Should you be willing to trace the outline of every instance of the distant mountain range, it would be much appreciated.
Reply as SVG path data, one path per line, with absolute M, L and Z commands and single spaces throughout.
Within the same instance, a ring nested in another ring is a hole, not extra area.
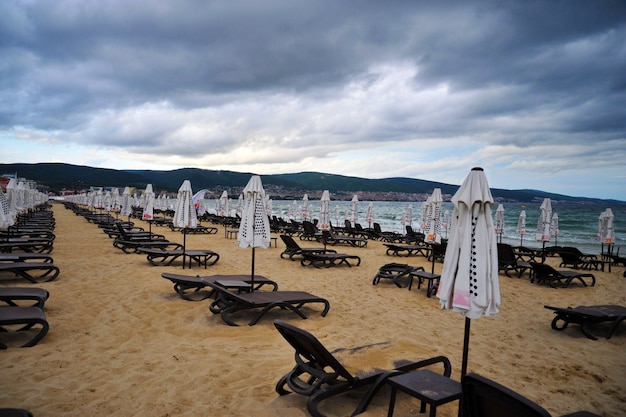
M 118 170 L 58 163 L 39 163 L 35 164 L 0 164 L 0 175 L 17 173 L 19 177 L 31 180 L 57 194 L 63 189 L 83 190 L 91 186 L 110 187 L 123 187 L 128 186 L 142 188 L 151 183 L 156 192 L 164 191 L 175 192 L 186 178 L 190 180 L 194 190 L 204 189 L 220 191 L 225 189 L 233 191 L 228 193 L 236 196 L 247 183 L 252 174 L 229 171 L 186 168 L 167 171 L 145 170 Z M 274 199 L 301 198 L 304 192 L 317 194 L 326 189 L 332 193 L 334 199 L 348 199 L 356 192 L 365 194 L 362 199 L 399 201 L 414 200 L 416 194 L 431 194 L 434 188 L 440 188 L 443 194 L 453 195 L 460 185 L 455 185 L 410 178 L 401 178 L 369 179 L 315 172 L 303 172 L 288 174 L 262 175 L 263 183 Z M 545 197 L 562 202 L 612 202 L 624 204 L 620 201 L 575 197 L 535 190 L 509 190 L 491 188 L 494 198 L 498 200 L 524 202 L 540 201 Z

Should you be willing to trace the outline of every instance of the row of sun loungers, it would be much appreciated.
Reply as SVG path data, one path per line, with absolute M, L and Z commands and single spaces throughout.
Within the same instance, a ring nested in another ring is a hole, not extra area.
M 4 279 L 22 279 L 30 283 L 48 282 L 57 278 L 60 272 L 51 255 L 55 236 L 53 232 L 55 221 L 47 205 L 43 205 L 28 214 L 19 215 L 15 224 L 2 233 L 0 248 L 0 276 Z M 2 337 L 0 349 L 8 349 L 8 341 L 15 341 L 23 347 L 32 347 L 44 338 L 50 328 L 43 309 L 46 301 L 50 295 L 45 288 L 8 286 L 0 288 L 0 333 Z M 31 415 L 24 410 L 16 409 L 4 409 L 4 415 Z

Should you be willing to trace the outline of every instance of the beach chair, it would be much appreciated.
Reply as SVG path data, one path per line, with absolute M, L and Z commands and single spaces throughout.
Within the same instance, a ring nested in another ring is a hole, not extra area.
M 16 331 L 18 332 L 27 331 L 36 326 L 41 326 L 41 329 L 21 347 L 31 347 L 37 344 L 47 333 L 49 328 L 49 324 L 46 320 L 42 309 L 37 307 L 8 306 L 0 308 L 0 332 L 5 333 L 9 333 L 10 328 L 16 325 L 21 326 Z M 0 343 L 0 349 L 7 349 L 7 345 Z
M 304 266 L 313 266 L 317 268 L 338 266 L 344 264 L 350 267 L 355 266 L 359 266 L 361 262 L 360 256 L 341 253 L 311 253 L 307 252 L 302 254 L 301 265 Z M 350 262 L 350 260 L 357 261 L 353 266 Z
M 405 256 L 420 255 L 425 257 L 429 257 L 431 250 L 429 246 L 421 244 L 407 244 L 383 243 L 387 247 L 386 254 L 389 256 Z
M 440 364 L 444 367 L 443 375 L 449 376 L 451 372 L 451 366 L 449 361 L 444 355 L 418 361 L 399 360 L 395 362 L 394 369 L 388 370 L 374 367 L 352 373 L 347 368 L 341 361 L 336 352 L 332 353 L 314 336 L 310 333 L 285 322 L 277 320 L 273 323 L 281 335 L 295 350 L 295 367 L 278 380 L 275 390 L 280 395 L 286 395 L 293 392 L 307 397 L 307 410 L 314 417 L 324 417 L 318 408 L 321 402 L 334 396 L 362 387 L 370 387 L 360 401 L 358 405 L 351 415 L 356 415 L 365 411 L 374 397 L 389 377 L 418 369 Z
M 259 310 L 248 323 L 249 327 L 255 325 L 266 313 L 275 308 L 279 308 L 283 310 L 290 310 L 303 319 L 308 318 L 301 310 L 303 306 L 313 303 L 318 303 L 324 306 L 321 316 L 326 316 L 330 308 L 329 302 L 325 299 L 306 292 L 298 291 L 261 291 L 241 292 L 250 286 L 250 282 L 241 284 L 235 280 L 225 279 L 212 282 L 206 281 L 204 282 L 216 291 L 216 300 L 210 304 L 210 311 L 214 314 L 219 314 L 224 322 L 231 326 L 238 326 L 229 316 L 241 311 Z
M 511 245 L 502 243 L 497 243 L 498 257 L 498 266 L 500 271 L 503 271 L 506 276 L 510 277 L 509 272 L 514 270 L 519 278 L 526 270 L 533 271 L 529 262 L 521 261 L 518 260 Z
M 576 278 L 583 286 L 587 287 L 588 285 L 584 278 L 590 278 L 591 280 L 590 286 L 595 286 L 596 279 L 594 275 L 590 273 L 581 273 L 576 271 L 558 270 L 549 265 L 535 262 L 530 262 L 533 273 L 531 278 L 531 282 L 544 283 L 548 283 L 552 288 L 556 288 L 555 282 L 565 288 L 569 286 Z
M 31 287 L 0 287 L 0 301 L 10 306 L 20 306 L 19 301 L 28 301 L 35 303 L 28 306 L 34 307 L 43 308 L 45 302 L 49 297 L 49 293 L 46 289 Z
M 339 245 L 337 244 L 349 245 L 349 246 L 362 248 L 367 246 L 368 240 L 364 238 L 344 236 L 340 236 L 332 234 L 329 230 L 322 230 L 322 238 L 326 244 L 331 245 Z
M 45 281 L 47 282 L 52 281 L 57 278 L 60 272 L 59 268 L 54 264 L 46 262 L 21 262 L 0 262 L 0 273 L 9 274 L 23 278 L 33 283 L 37 283 L 40 281 Z
M 612 324 L 608 330 L 605 338 L 610 339 L 619 326 L 626 318 L 626 307 L 618 305 L 595 305 L 593 306 L 583 306 L 562 308 L 549 306 L 543 306 L 546 308 L 555 311 L 555 316 L 551 324 L 552 329 L 560 331 L 564 330 L 571 323 L 575 323 L 580 325 L 581 332 L 590 339 L 598 340 L 591 332 L 590 327 L 595 324 L 611 322 Z
M 406 288 L 409 284 L 409 273 L 416 271 L 424 271 L 424 268 L 420 266 L 411 266 L 407 264 L 393 263 L 388 263 L 379 268 L 373 279 L 372 284 L 375 285 L 379 284 L 381 279 L 390 280 L 399 288 Z M 401 278 L 406 278 L 406 283 L 401 282 Z
M 584 269 L 589 270 L 593 268 L 597 270 L 602 266 L 602 262 L 596 258 L 592 258 L 585 256 L 579 254 L 568 250 L 559 250 L 557 252 L 561 259 L 560 267 L 569 267 L 575 269 Z
M 251 286 L 251 277 L 248 275 L 220 275 L 202 276 L 198 275 L 192 276 L 164 272 L 160 275 L 174 284 L 174 290 L 182 299 L 190 301 L 199 301 L 215 296 L 215 290 L 208 286 L 206 282 L 214 282 L 220 280 L 235 280 L 244 282 Z M 257 290 L 266 285 L 271 286 L 273 291 L 278 290 L 278 284 L 274 281 L 270 280 L 263 276 L 255 275 L 254 280 L 254 290 Z
M 169 266 L 178 259 L 182 257 L 183 259 L 183 263 L 185 263 L 187 257 L 189 260 L 190 269 L 193 261 L 200 266 L 206 267 L 216 264 L 220 257 L 219 254 L 210 250 L 179 249 L 155 248 L 141 247 L 141 246 L 136 249 L 137 253 L 146 254 L 148 262 L 152 265 L 157 266 Z
M 302 230 L 299 235 L 300 240 L 316 241 L 320 241 L 322 238 L 322 234 L 316 227 L 312 222 L 306 221 L 302 221 Z
M 337 251 L 323 248 L 303 248 L 299 246 L 292 236 L 281 234 L 280 237 L 284 243 L 286 247 L 280 255 L 283 260 L 286 256 L 290 260 L 295 261 L 294 256 L 301 256 L 305 253 L 335 253 Z
M 462 402 L 464 409 L 463 417 L 499 417 L 503 416 L 512 417 L 551 417 L 550 413 L 542 407 L 529 399 L 494 381 L 479 375 L 473 373 L 469 373 L 462 377 L 462 392 L 463 397 Z M 580 411 L 561 416 L 563 417 L 600 417 L 597 415 L 587 411 Z
M 375 222 L 373 225 L 373 230 L 372 232 L 376 238 L 382 241 L 390 243 L 400 243 L 404 241 L 404 237 L 402 234 L 390 231 L 382 231 L 381 227 L 379 223 Z

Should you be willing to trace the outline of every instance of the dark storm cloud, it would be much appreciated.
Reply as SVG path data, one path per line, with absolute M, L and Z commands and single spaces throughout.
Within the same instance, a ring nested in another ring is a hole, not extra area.
M 394 144 L 417 140 L 472 141 L 480 146 L 535 146 L 603 142 L 623 148 L 626 114 L 626 2 L 620 1 L 392 1 L 388 2 L 267 0 L 245 1 L 111 1 L 61 0 L 48 2 L 0 1 L 0 133 L 20 131 L 21 138 L 43 138 L 126 149 L 133 153 L 187 156 L 198 154 L 198 144 L 207 140 L 212 144 L 205 153 L 225 153 L 252 148 L 255 143 L 281 147 L 294 161 L 313 156 L 324 157 L 358 145 L 366 148 L 387 142 Z

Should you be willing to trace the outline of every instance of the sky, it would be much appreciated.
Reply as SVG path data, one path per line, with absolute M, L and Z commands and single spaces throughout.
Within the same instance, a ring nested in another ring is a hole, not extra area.
M 484 167 L 491 188 L 534 189 L 574 196 L 626 200 L 626 2 L 621 0 L 420 1 L 252 0 L 56 0 L 52 1 L 8 0 L 0 1 L 0 163 L 59 162 L 105 168 L 171 170 L 186 167 L 270 174 L 312 171 L 369 178 L 409 177 L 460 185 L 473 166 Z

